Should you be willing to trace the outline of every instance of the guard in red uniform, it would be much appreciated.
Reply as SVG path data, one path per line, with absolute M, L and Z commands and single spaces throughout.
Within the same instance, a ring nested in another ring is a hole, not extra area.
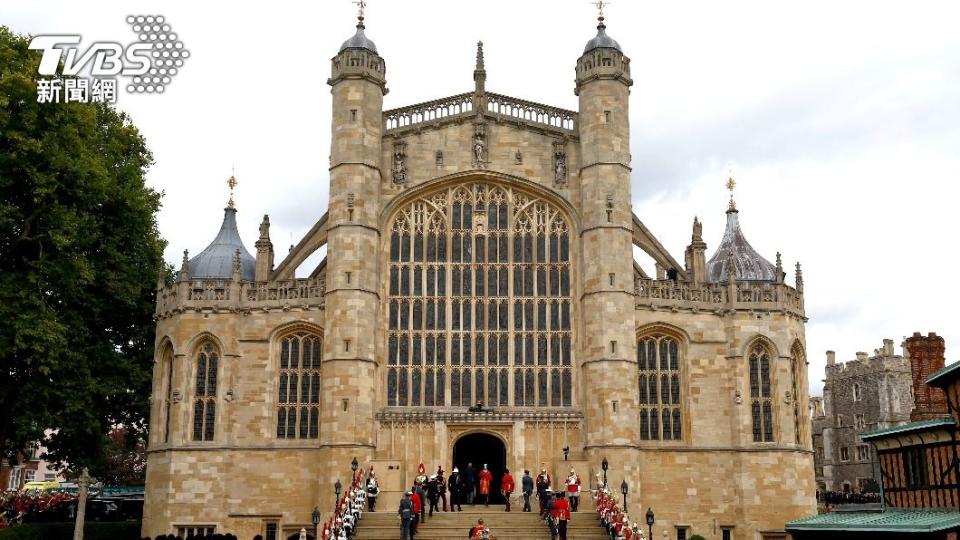
M 501 492 L 505 498 L 506 502 L 505 509 L 506 512 L 510 512 L 510 500 L 515 488 L 515 484 L 511 474 L 510 475 L 509 469 L 505 469 L 505 472 L 502 478 L 501 485 Z
M 571 517 L 570 508 L 563 491 L 558 491 L 556 497 L 551 506 L 550 513 L 557 524 L 557 529 L 559 540 L 567 540 L 567 522 Z

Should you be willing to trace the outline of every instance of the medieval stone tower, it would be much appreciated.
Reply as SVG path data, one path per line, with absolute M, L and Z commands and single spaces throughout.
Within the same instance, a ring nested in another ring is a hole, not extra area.
M 630 123 L 631 62 L 601 22 L 575 65 L 576 112 L 487 91 L 482 45 L 477 50 L 472 91 L 385 111 L 386 64 L 360 21 L 354 36 L 344 42 L 331 64 L 332 122 L 329 208 L 284 259 L 275 265 L 269 218 L 264 215 L 254 258 L 243 245 L 231 201 L 214 243 L 192 259 L 186 254 L 175 282 L 158 284 L 157 342 L 144 535 L 212 528 L 244 537 L 282 535 L 310 526 L 312 510 L 331 508 L 334 481 L 349 478 L 351 461 L 376 472 L 383 490 L 382 507 L 390 511 L 422 462 L 430 469 L 486 463 L 493 471 L 547 468 L 558 480 L 573 466 L 590 486 L 606 475 L 612 485 L 629 484 L 631 509 L 653 508 L 659 529 L 720 538 L 725 528 L 737 538 L 779 537 L 785 522 L 813 512 L 814 482 L 807 396 L 802 279 L 797 265 L 796 287 L 787 286 L 779 258 L 771 264 L 746 242 L 731 195 L 724 234 L 710 261 L 698 219 L 680 265 L 631 210 Z M 326 245 L 327 257 L 302 278 L 295 272 L 310 255 Z M 647 276 L 633 260 L 635 245 L 655 262 L 656 275 Z

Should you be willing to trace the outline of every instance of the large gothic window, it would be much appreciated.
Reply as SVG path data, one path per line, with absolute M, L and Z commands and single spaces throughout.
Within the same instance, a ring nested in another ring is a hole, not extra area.
M 679 344 L 674 337 L 663 335 L 650 335 L 640 338 L 637 347 L 637 359 L 639 370 L 638 386 L 640 411 L 640 436 L 642 440 L 681 440 L 682 430 Z
M 750 396 L 753 438 L 754 442 L 774 442 L 774 437 L 772 392 L 770 374 L 770 352 L 761 345 L 756 345 L 749 352 L 749 368 Z
M 277 437 L 283 439 L 317 439 L 319 434 L 319 397 L 320 389 L 321 339 L 314 334 L 299 332 L 283 337 L 280 342 L 277 429 Z
M 219 353 L 213 344 L 205 341 L 198 349 L 196 363 L 193 421 L 193 441 L 210 441 L 214 439 L 215 431 L 217 383 L 219 357 Z
M 467 406 L 479 402 L 492 406 L 566 407 L 572 405 L 572 332 L 569 224 L 562 212 L 550 203 L 527 194 L 491 184 L 475 183 L 453 187 L 416 200 L 401 209 L 391 223 L 386 386 L 388 406 Z

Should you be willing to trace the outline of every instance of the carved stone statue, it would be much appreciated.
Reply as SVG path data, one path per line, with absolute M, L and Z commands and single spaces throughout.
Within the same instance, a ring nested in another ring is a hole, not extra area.
M 477 163 L 482 163 L 486 160 L 484 158 L 486 151 L 486 142 L 482 132 L 478 131 L 475 135 L 474 142 L 474 158 Z
M 555 184 L 562 185 L 566 184 L 567 177 L 566 154 L 564 141 L 555 141 L 553 147 L 554 152 Z
M 393 183 L 402 184 L 406 182 L 406 174 L 407 170 L 405 162 L 404 146 L 403 143 L 399 143 L 394 146 L 393 175 Z

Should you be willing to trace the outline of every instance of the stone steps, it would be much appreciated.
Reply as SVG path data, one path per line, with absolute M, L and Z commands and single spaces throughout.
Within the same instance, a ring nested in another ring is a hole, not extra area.
M 448 540 L 465 539 L 469 528 L 477 523 L 478 519 L 482 518 L 492 534 L 499 540 L 550 540 L 549 530 L 536 512 L 526 513 L 514 511 L 504 512 L 501 505 L 487 507 L 465 506 L 463 512 L 439 512 L 422 523 L 414 540 Z M 395 512 L 379 511 L 374 513 L 364 513 L 355 540 L 379 540 L 398 539 L 400 522 Z M 581 507 L 580 511 L 572 514 L 572 518 L 568 523 L 568 540 L 609 540 L 599 526 L 598 518 L 591 507 Z

